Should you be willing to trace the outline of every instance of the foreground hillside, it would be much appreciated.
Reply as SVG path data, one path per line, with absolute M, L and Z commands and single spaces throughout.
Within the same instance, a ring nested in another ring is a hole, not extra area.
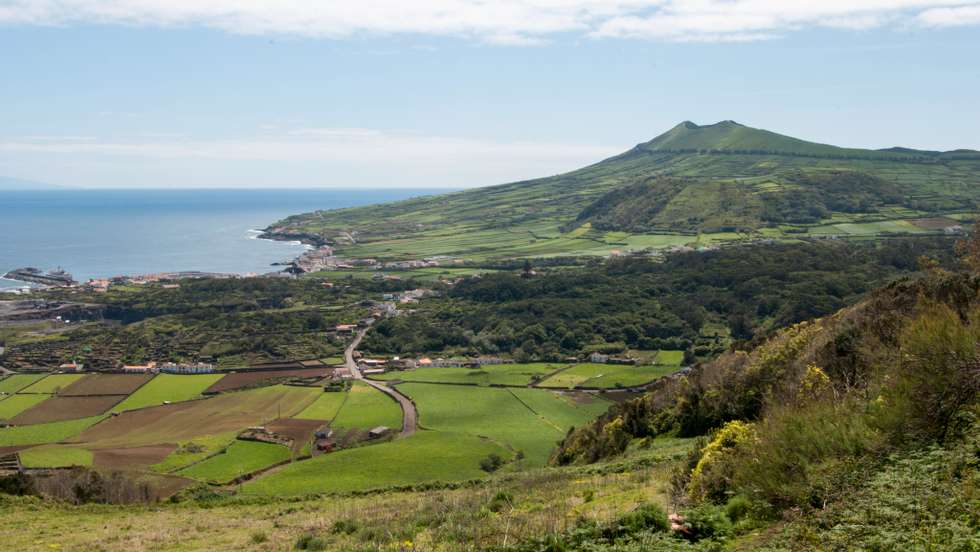
M 895 234 L 937 233 L 971 219 L 979 201 L 980 153 L 971 151 L 935 152 L 896 148 L 881 151 L 842 148 L 809 142 L 728 121 L 702 127 L 686 121 L 658 137 L 617 156 L 573 172 L 540 179 L 368 207 L 317 212 L 293 216 L 268 227 L 267 236 L 335 245 L 345 257 L 411 259 L 444 255 L 468 259 L 600 255 L 616 250 L 639 250 L 688 244 L 701 245 L 759 238 L 786 239 L 805 237 L 862 237 Z
M 980 544 L 980 428 L 977 423 L 980 412 L 980 278 L 973 272 L 950 272 L 924 261 L 927 272 L 884 286 L 862 302 L 826 317 L 793 325 L 743 351 L 734 351 L 667 379 L 640 398 L 613 406 L 595 422 L 577 425 L 552 456 L 552 467 L 420 485 L 388 485 L 365 495 L 348 488 L 316 490 L 315 481 L 337 480 L 339 465 L 323 465 L 291 499 L 261 493 L 263 478 L 232 493 L 190 488 L 171 503 L 148 506 L 70 506 L 29 497 L 0 497 L 6 523 L 0 529 L 5 542 L 20 549 L 126 549 L 491 550 L 892 550 L 898 548 L 974 551 Z M 460 413 L 466 402 L 420 392 L 428 383 L 404 384 L 437 434 L 447 424 L 475 423 L 472 431 L 491 432 L 495 441 L 519 438 L 503 409 L 496 407 L 478 419 Z M 406 463 L 399 453 L 386 457 L 353 461 L 361 470 L 378 474 Z M 413 471 L 444 465 L 447 459 L 434 447 L 427 462 L 409 465 Z M 980 267 L 980 246 L 965 255 L 975 269 Z M 505 390 L 476 386 L 491 393 Z

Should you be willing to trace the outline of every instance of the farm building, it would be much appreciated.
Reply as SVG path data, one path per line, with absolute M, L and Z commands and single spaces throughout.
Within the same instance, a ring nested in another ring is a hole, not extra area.
M 381 437 L 389 433 L 391 429 L 386 426 L 377 426 L 369 431 L 368 434 L 369 438 L 376 439 Z

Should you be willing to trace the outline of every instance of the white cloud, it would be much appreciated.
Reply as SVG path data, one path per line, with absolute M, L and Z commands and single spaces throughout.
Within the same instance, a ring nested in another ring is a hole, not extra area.
M 766 39 L 811 27 L 859 29 L 912 24 L 928 27 L 980 24 L 980 3 L 976 0 L 409 0 L 327 0 L 316 2 L 301 0 L 0 0 L 0 23 L 38 25 L 68 25 L 82 23 L 167 27 L 176 26 L 205 26 L 242 34 L 276 34 L 336 38 L 364 35 L 416 34 L 465 37 L 503 45 L 539 45 L 558 33 L 577 33 L 596 37 L 637 38 L 676 41 L 738 41 Z
M 924 25 L 941 27 L 952 26 L 961 26 L 976 25 L 980 24 L 980 4 L 956 7 L 938 8 L 927 10 L 919 14 L 918 21 Z
M 131 140 L 101 141 L 14 139 L 0 142 L 0 161 L 6 158 L 20 163 L 35 159 L 50 167 L 67 167 L 79 160 L 89 163 L 104 161 L 114 170 L 164 161 L 170 169 L 191 176 L 202 163 L 231 174 L 255 163 L 287 169 L 299 165 L 313 168 L 318 179 L 345 174 L 345 181 L 389 182 L 395 185 L 423 185 L 452 186 L 483 185 L 556 173 L 580 167 L 618 153 L 626 147 L 540 142 L 505 142 L 453 137 L 431 136 L 408 132 L 367 129 L 317 128 L 265 133 L 251 138 L 232 139 L 148 138 L 146 132 Z M 229 176 L 219 176 L 218 181 L 236 180 Z

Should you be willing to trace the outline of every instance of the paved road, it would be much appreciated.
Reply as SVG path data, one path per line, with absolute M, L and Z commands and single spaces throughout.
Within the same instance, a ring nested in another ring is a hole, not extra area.
M 392 397 L 399 403 L 403 413 L 403 422 L 400 437 L 405 437 L 414 433 L 417 428 L 418 413 L 415 406 L 410 399 L 395 389 L 379 382 L 364 378 L 353 358 L 353 354 L 369 328 L 365 328 L 359 331 L 345 351 L 345 363 L 353 378 L 359 380 Z

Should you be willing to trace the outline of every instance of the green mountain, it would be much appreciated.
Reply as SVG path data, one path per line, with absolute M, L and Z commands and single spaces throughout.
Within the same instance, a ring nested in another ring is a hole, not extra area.
M 703 126 L 686 121 L 654 139 L 596 164 L 557 176 L 368 207 L 316 212 L 292 217 L 268 227 L 268 236 L 332 244 L 347 256 L 398 259 L 445 255 L 474 259 L 608 254 L 612 250 L 634 250 L 689 244 L 703 245 L 736 239 L 867 236 L 937 232 L 971 218 L 980 205 L 980 151 L 937 152 L 897 148 L 885 150 L 848 149 L 805 141 L 729 121 Z

